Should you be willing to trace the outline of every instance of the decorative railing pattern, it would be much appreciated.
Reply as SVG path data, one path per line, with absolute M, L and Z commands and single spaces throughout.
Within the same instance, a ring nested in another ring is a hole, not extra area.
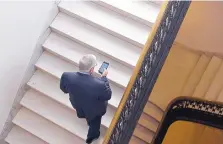
M 186 121 L 193 122 L 213 127 L 220 129 L 223 129 L 223 122 L 222 124 L 223 118 L 223 103 L 215 102 L 208 101 L 190 97 L 179 97 L 172 102 L 167 109 L 160 126 L 159 127 L 155 137 L 153 141 L 153 144 L 161 144 L 167 132 L 170 125 L 177 121 L 181 120 L 182 121 Z
M 147 102 L 149 96 L 151 92 L 159 74 L 167 56 L 172 45 L 190 4 L 190 1 L 170 1 L 164 3 L 160 13 L 150 36 L 144 48 L 133 74 L 117 111 L 114 117 L 111 125 L 105 137 L 104 144 L 128 144 L 136 125 Z

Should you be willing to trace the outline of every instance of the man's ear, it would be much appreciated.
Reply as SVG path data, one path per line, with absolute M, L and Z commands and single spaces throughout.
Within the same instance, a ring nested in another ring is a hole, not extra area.
M 90 73 L 93 73 L 94 71 L 94 67 L 90 69 Z

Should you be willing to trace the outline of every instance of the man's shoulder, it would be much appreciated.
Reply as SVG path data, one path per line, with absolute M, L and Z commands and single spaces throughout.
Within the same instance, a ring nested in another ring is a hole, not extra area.
M 68 79 L 75 77 L 76 77 L 77 73 L 75 72 L 64 72 L 61 77 L 61 78 Z

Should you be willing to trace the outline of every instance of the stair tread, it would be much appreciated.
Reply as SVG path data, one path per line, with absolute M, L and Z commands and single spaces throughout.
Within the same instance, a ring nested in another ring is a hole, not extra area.
M 148 115 L 152 117 L 159 122 L 160 122 L 164 113 L 164 111 L 161 111 L 163 110 L 152 103 L 148 101 L 146 105 L 147 106 L 145 106 L 143 111 Z
M 73 108 L 70 103 L 68 96 L 69 95 L 65 95 L 59 88 L 59 80 L 48 74 L 37 70 L 28 83 L 28 84 L 31 88 L 44 94 L 48 96 L 62 104 L 73 110 Z M 108 128 L 114 115 L 115 111 L 114 107 L 108 106 L 107 111 L 107 113 L 103 116 L 102 121 L 102 125 Z
M 125 17 L 115 12 L 89 1 L 73 1 L 75 2 L 67 1 L 62 1 L 59 5 L 60 9 L 64 12 L 68 14 L 72 14 L 72 16 L 83 19 L 88 23 L 89 20 L 92 25 L 96 25 L 95 24 L 99 26 L 106 31 L 107 31 L 112 34 L 116 35 L 116 34 L 120 35 L 117 37 L 124 37 L 131 40 L 130 41 L 130 42 L 138 44 L 138 46 L 143 47 L 146 42 L 147 38 L 149 34 L 149 31 L 151 31 L 151 28 L 143 24 L 139 23 L 138 22 L 127 17 Z M 113 24 L 116 23 L 116 25 Z
M 195 90 L 195 89 L 199 82 L 209 63 L 211 59 L 211 57 L 204 55 L 202 55 L 199 59 L 199 60 L 196 65 L 187 81 L 181 94 L 183 96 L 192 96 Z
M 7 142 L 10 144 L 31 144 L 29 143 L 36 144 L 47 144 L 47 143 L 30 133 L 23 129 L 15 125 L 15 127 L 14 125 L 11 131 L 10 131 L 5 140 Z
M 159 122 L 153 118 L 153 117 L 148 115 L 144 113 L 141 114 L 143 115 L 141 115 L 139 120 L 138 123 L 143 126 L 152 131 L 152 132 L 156 132 L 157 128 L 158 128 Z
M 23 107 L 21 109 L 13 120 L 13 123 L 21 127 L 31 133 L 47 142 L 47 143 L 60 144 L 64 143 L 65 144 L 73 144 L 74 141 L 79 144 L 84 144 L 85 142 L 81 139 L 77 137 L 69 132 L 61 128 L 55 124 L 38 115 Z
M 155 5 L 151 3 L 148 3 L 146 4 L 139 1 L 119 1 L 117 0 L 115 1 L 102 0 L 95 2 L 113 10 L 128 17 L 130 17 L 138 21 L 140 21 L 145 24 L 151 26 L 155 21 L 158 15 L 159 11 L 159 6 Z
M 130 140 L 129 144 L 150 144 L 140 139 L 133 135 Z
M 44 52 L 39 59 L 36 64 L 37 67 L 42 70 L 54 76 L 55 76 L 59 81 L 63 72 L 73 72 L 78 71 L 78 68 L 75 66 L 63 60 L 58 57 L 54 56 L 51 54 L 47 52 Z M 110 101 L 109 99 L 109 104 L 114 107 L 117 108 L 124 92 L 124 89 L 118 87 L 112 83 L 110 83 L 110 86 L 112 90 L 112 97 Z
M 96 72 L 98 68 L 99 70 L 100 64 L 104 61 L 110 62 L 109 63 L 110 65 L 108 70 L 109 70 L 108 78 L 120 86 L 125 87 L 126 87 L 130 78 L 133 70 L 103 55 L 91 50 L 72 41 L 64 37 L 60 36 L 57 34 L 52 32 L 44 44 L 44 48 L 48 51 L 50 51 L 50 52 L 60 56 L 64 59 L 68 60 L 76 65 L 78 65 L 80 59 L 83 55 L 88 54 L 92 54 L 96 55 L 98 64 L 96 67 Z
M 195 97 L 204 97 L 207 91 L 210 86 L 210 85 L 213 80 L 214 76 L 215 76 L 218 69 L 220 65 L 222 60 L 220 58 L 213 56 L 206 69 L 198 85 L 197 86 L 193 95 Z
M 25 107 L 30 110 L 45 118 L 70 132 L 83 139 L 84 140 L 86 139 L 88 128 L 86 120 L 77 118 L 75 112 L 65 107 L 51 99 L 35 91 L 31 90 L 29 90 L 25 95 L 20 103 Z M 98 142 L 98 143 L 102 143 L 104 135 L 105 135 L 105 129 L 103 126 L 101 129 L 101 136 Z
M 205 96 L 205 100 L 206 99 L 213 101 L 216 100 L 222 89 L 223 85 L 223 65 L 222 63 L 216 74 L 207 92 Z
M 61 13 L 60 12 L 54 20 L 50 27 L 55 31 L 59 32 L 60 34 L 65 35 L 68 37 L 92 48 L 95 50 L 102 52 L 107 55 L 116 60 L 119 61 L 125 65 L 132 67 L 134 67 L 139 57 L 140 53 L 142 49 L 129 43 L 111 35 L 103 31 L 85 23 L 77 19 L 73 18 L 70 17 L 65 14 Z
M 139 138 L 146 142 L 151 143 L 154 136 L 154 132 L 153 132 L 142 126 L 138 124 L 137 125 L 134 131 L 134 135 Z

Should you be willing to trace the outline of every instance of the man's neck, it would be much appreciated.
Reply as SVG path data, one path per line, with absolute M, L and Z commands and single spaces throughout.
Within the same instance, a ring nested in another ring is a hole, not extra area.
M 90 72 L 80 72 L 80 73 L 88 75 L 92 75 L 91 74 Z

